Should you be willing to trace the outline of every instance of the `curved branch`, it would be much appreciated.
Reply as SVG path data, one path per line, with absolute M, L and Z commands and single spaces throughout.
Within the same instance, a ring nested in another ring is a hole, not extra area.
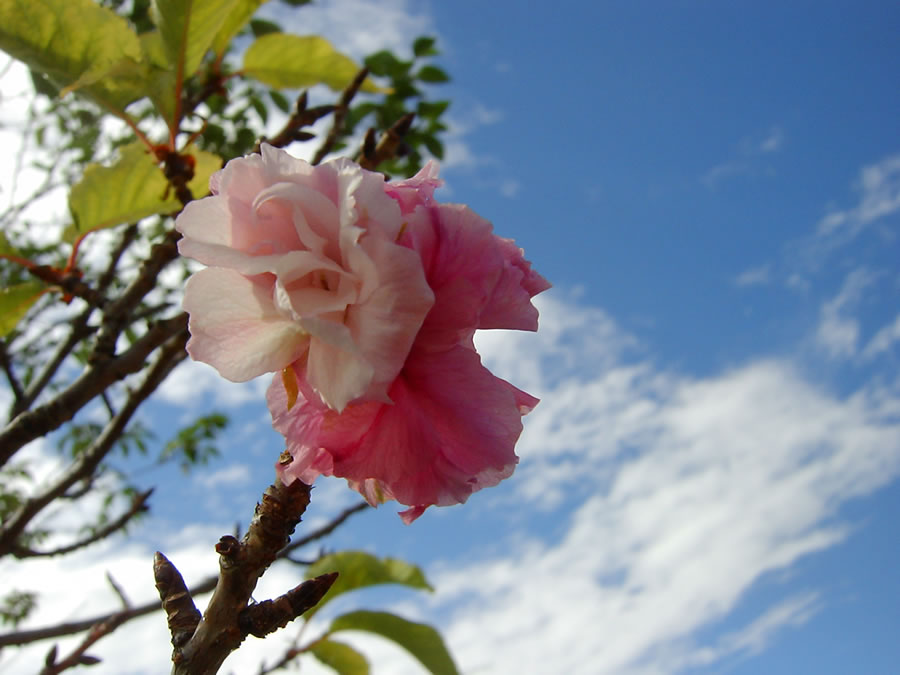
M 334 110 L 331 128 L 325 140 L 316 152 L 310 164 L 318 165 L 331 150 L 342 133 L 344 124 L 350 104 L 362 85 L 369 72 L 368 68 L 362 68 L 343 92 Z
M 173 656 L 173 675 L 211 675 L 217 672 L 227 656 L 236 649 L 249 633 L 251 627 L 242 623 L 242 619 L 258 580 L 276 558 L 277 554 L 290 540 L 290 536 L 309 504 L 310 486 L 298 480 L 287 486 L 278 481 L 267 488 L 242 541 L 228 535 L 222 537 L 216 547 L 218 553 L 220 572 L 216 587 L 205 613 L 196 630 L 183 647 L 176 647 Z M 269 626 L 268 622 L 260 617 L 253 617 L 260 626 Z M 322 596 L 332 584 L 322 579 Z
M 89 629 L 93 626 L 108 620 L 120 613 L 109 613 L 84 620 L 59 624 L 42 628 L 19 631 L 0 635 L 0 647 L 24 645 L 43 640 L 75 634 Z M 312 542 L 327 536 L 352 515 L 371 508 L 365 501 L 346 509 L 334 519 L 306 536 L 281 549 L 277 555 L 278 558 L 283 558 L 298 547 Z M 121 614 L 127 614 L 126 621 L 153 613 L 161 608 L 161 603 L 157 601 L 138 606 Z M 214 575 L 189 588 L 190 597 L 196 597 L 213 591 L 219 578 Z
M 97 530 L 93 535 L 68 545 L 47 551 L 38 551 L 19 545 L 13 545 L 11 552 L 15 558 L 49 557 L 66 554 L 88 546 L 109 536 L 125 526 L 133 517 L 148 510 L 146 503 L 154 490 L 152 488 L 134 496 L 130 508 L 116 519 L 104 527 Z
M 368 133 L 358 160 L 359 165 L 366 169 L 375 171 L 378 165 L 394 157 L 402 142 L 403 138 L 410 129 L 416 113 L 407 113 L 400 118 L 388 129 L 382 135 L 376 146 L 375 144 L 372 130 Z
M 112 447 L 141 403 L 153 392 L 177 364 L 186 357 L 185 344 L 188 338 L 185 316 L 181 315 L 156 326 L 164 326 L 159 337 L 148 338 L 154 327 L 115 362 L 119 362 L 130 355 L 124 362 L 134 366 L 135 371 L 143 366 L 144 359 L 152 350 L 153 342 L 161 337 L 168 340 L 155 361 L 146 374 L 140 387 L 131 393 L 119 413 L 109 422 L 100 435 L 78 458 L 55 484 L 25 501 L 0 527 L 0 556 L 12 551 L 18 538 L 31 520 L 50 503 L 64 494 L 73 484 L 90 476 Z M 10 426 L 16 431 L 15 424 L 24 419 L 19 435 L 4 433 L 2 437 L 11 436 L 16 440 L 34 432 L 40 428 L 31 418 L 49 407 L 45 406 L 30 413 L 22 413 Z M 110 383 L 122 377 L 121 370 L 108 368 L 103 370 L 90 381 L 101 391 Z M 45 414 L 48 423 L 69 419 L 74 415 L 74 409 L 62 407 L 58 409 L 51 408 Z M 99 372 L 95 368 L 89 370 L 86 376 Z M 166 330 L 175 332 L 173 338 L 167 335 Z M 81 396 L 87 396 L 91 391 L 84 391 Z M 85 384 L 78 391 L 87 389 Z M 123 364 L 119 363 L 119 368 L 124 370 Z
M 142 369 L 148 356 L 165 341 L 180 333 L 187 335 L 187 315 L 183 313 L 152 325 L 145 334 L 123 353 L 101 364 L 92 365 L 66 389 L 43 406 L 21 413 L 9 423 L 0 435 L 0 466 L 27 443 L 56 429 L 69 420 L 85 405 L 113 383 Z

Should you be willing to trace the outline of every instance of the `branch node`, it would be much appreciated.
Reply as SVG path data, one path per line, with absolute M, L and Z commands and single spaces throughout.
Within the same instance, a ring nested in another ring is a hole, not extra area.
M 168 627 L 172 636 L 172 643 L 176 650 L 188 642 L 193 635 L 201 619 L 201 615 L 194 603 L 181 575 L 172 563 L 161 552 L 156 552 L 153 566 L 155 582 L 162 604 L 167 616 Z
M 339 573 L 333 572 L 305 581 L 275 600 L 267 600 L 250 606 L 243 610 L 237 619 L 242 632 L 261 638 L 284 626 L 317 604 L 337 579 Z

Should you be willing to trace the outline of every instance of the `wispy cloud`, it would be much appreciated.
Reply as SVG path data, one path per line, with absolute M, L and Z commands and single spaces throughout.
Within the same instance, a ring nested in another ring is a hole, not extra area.
M 521 447 L 522 461 L 504 506 L 547 501 L 561 532 L 549 542 L 525 525 L 509 534 L 505 555 L 469 563 L 454 559 L 437 579 L 440 601 L 455 610 L 450 637 L 466 668 L 525 673 L 534 662 L 552 663 L 554 671 L 572 673 L 672 673 L 702 657 L 706 662 L 761 649 L 786 628 L 807 621 L 827 599 L 814 590 L 797 597 L 786 587 L 785 598 L 742 628 L 704 645 L 697 634 L 720 626 L 763 575 L 845 541 L 851 528 L 834 519 L 840 503 L 884 486 L 900 472 L 900 426 L 893 411 L 900 402 L 900 391 L 868 384 L 848 398 L 838 398 L 806 380 L 788 361 L 759 359 L 734 370 L 699 379 L 659 371 L 651 362 L 622 357 L 627 338 L 601 313 L 584 321 L 581 307 L 550 298 L 541 305 L 556 327 L 554 347 L 578 365 L 571 371 L 558 356 L 538 370 L 520 365 L 543 353 L 537 338 L 527 350 L 522 342 L 497 359 L 500 347 L 485 349 L 492 366 L 514 381 L 531 380 L 531 390 L 545 399 L 530 416 Z M 607 350 L 584 349 L 593 332 L 617 336 Z
M 900 211 L 900 153 L 885 157 L 875 164 L 866 166 L 861 170 L 856 183 L 856 189 L 860 196 L 857 205 L 845 210 L 836 209 L 831 211 L 820 220 L 816 229 L 816 237 L 830 248 L 847 243 L 872 224 Z
M 403 56 L 410 56 L 412 41 L 421 34 L 439 35 L 433 16 L 429 13 L 427 4 L 403 0 L 320 0 L 302 8 L 292 8 L 282 3 L 267 3 L 261 8 L 260 15 L 271 17 L 281 23 L 285 30 L 303 35 L 315 34 L 328 38 L 342 51 L 357 59 L 382 49 L 392 50 Z
M 745 270 L 735 278 L 734 283 L 740 287 L 745 287 L 761 285 L 767 285 L 770 281 L 771 265 L 765 264 Z
M 891 350 L 896 343 L 900 342 L 900 313 L 892 322 L 879 329 L 866 345 L 862 353 L 863 358 L 868 360 L 873 359 Z
M 768 133 L 761 137 L 746 137 L 740 140 L 731 157 L 712 167 L 701 176 L 700 180 L 708 189 L 713 189 L 723 182 L 734 177 L 744 175 L 752 176 L 762 173 L 772 173 L 774 169 L 760 158 L 765 155 L 771 155 L 781 150 L 785 142 L 786 137 L 782 127 L 774 126 Z
M 873 283 L 875 277 L 865 269 L 860 268 L 847 275 L 838 294 L 822 304 L 820 314 L 820 319 L 816 334 L 817 343 L 832 358 L 849 358 L 856 355 L 860 332 L 859 322 L 851 313 L 859 301 L 865 288 Z
M 827 589 L 783 585 L 782 594 L 748 620 L 737 621 L 735 612 L 764 576 L 773 584 L 771 572 L 790 569 L 797 561 L 847 541 L 853 530 L 839 515 L 846 500 L 867 495 L 896 478 L 900 469 L 900 381 L 867 384 L 841 398 L 805 378 L 788 360 L 759 358 L 729 370 L 698 378 L 660 368 L 648 356 L 647 347 L 621 329 L 608 313 L 580 302 L 578 295 L 554 291 L 539 299 L 543 329 L 537 335 L 488 332 L 479 337 L 479 349 L 493 371 L 544 399 L 527 419 L 519 449 L 521 464 L 512 479 L 459 507 L 424 517 L 413 534 L 425 537 L 451 523 L 477 523 L 496 534 L 489 543 L 468 525 L 465 537 L 429 540 L 430 577 L 439 591 L 423 617 L 441 626 L 464 672 L 533 672 L 534 663 L 546 664 L 548 671 L 571 673 L 669 673 L 756 654 L 829 606 Z M 165 536 L 152 532 L 141 544 L 104 544 L 62 561 L 44 561 L 34 568 L 0 564 L 0 573 L 13 587 L 32 588 L 35 577 L 54 598 L 32 621 L 36 626 L 116 607 L 116 597 L 102 582 L 106 568 L 140 601 L 153 596 L 146 579 L 152 546 L 161 546 L 192 581 L 216 568 L 210 543 L 231 526 L 220 522 Z M 157 615 L 125 626 L 115 638 L 97 644 L 98 673 L 122 673 L 121 663 L 134 664 L 132 673 L 163 672 L 167 662 L 165 620 Z M 239 672 L 254 672 L 261 658 L 273 659 L 295 634 L 289 628 L 264 641 L 251 641 L 225 666 Z M 390 673 L 419 673 L 421 668 L 381 643 L 352 640 Z M 263 599 L 295 584 L 296 569 L 275 566 L 257 596 Z M 47 647 L 27 649 L 28 659 L 5 649 L 4 672 L 28 672 Z M 354 497 L 340 480 L 325 480 L 316 491 L 317 512 L 323 501 Z M 352 541 L 371 541 L 371 520 L 348 533 Z M 390 509 L 370 518 L 397 520 Z M 230 480 L 234 473 L 227 469 L 218 478 Z

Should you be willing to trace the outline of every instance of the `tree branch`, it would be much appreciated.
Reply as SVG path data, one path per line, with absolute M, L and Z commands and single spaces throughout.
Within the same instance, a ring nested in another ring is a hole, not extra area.
M 333 112 L 332 126 L 325 140 L 312 158 L 311 164 L 318 165 L 332 149 L 343 131 L 344 124 L 350 104 L 370 72 L 367 68 L 362 68 L 343 92 Z
M 183 334 L 186 342 L 187 330 L 187 315 L 183 313 L 151 325 L 145 334 L 126 351 L 106 362 L 92 365 L 66 389 L 43 406 L 21 413 L 9 423 L 0 435 L 0 467 L 25 444 L 56 429 L 69 420 L 85 405 L 113 383 L 143 368 L 147 357 L 161 344 L 175 335 Z
M 378 165 L 394 157 L 402 142 L 403 138 L 411 126 L 416 113 L 407 113 L 396 121 L 391 127 L 384 132 L 376 146 L 374 142 L 374 132 L 370 129 L 362 148 L 358 162 L 365 169 L 375 171 Z
M 24 645 L 43 640 L 79 633 L 107 620 L 118 613 L 108 613 L 97 617 L 40 628 L 0 634 L 0 648 L 9 646 Z M 366 502 L 361 502 L 356 505 L 346 509 L 331 521 L 304 537 L 281 549 L 276 557 L 284 558 L 295 549 L 327 536 L 352 515 L 371 508 Z M 189 589 L 192 598 L 211 592 L 216 587 L 218 576 L 212 575 Z M 130 609 L 125 621 L 147 615 L 160 609 L 162 603 L 155 601 Z
M 300 94 L 296 102 L 294 111 L 280 131 L 271 139 L 260 139 L 254 147 L 253 152 L 259 154 L 261 144 L 266 143 L 275 147 L 282 148 L 295 141 L 312 139 L 315 135 L 308 132 L 302 131 L 303 127 L 311 125 L 316 121 L 334 111 L 335 106 L 329 105 L 307 108 L 308 99 L 306 90 Z
M 177 364 L 186 357 L 185 346 L 188 336 L 185 316 L 181 315 L 157 325 L 167 327 L 161 331 L 165 338 L 165 330 L 177 331 L 163 347 L 154 363 L 147 372 L 140 387 L 131 393 L 117 415 L 106 426 L 98 438 L 84 451 L 55 484 L 25 501 L 0 527 L 0 556 L 11 552 L 27 524 L 50 503 L 64 494 L 73 484 L 90 476 L 102 460 L 107 455 L 138 407 L 159 385 Z M 132 353 L 131 359 L 136 360 L 140 356 L 140 361 L 134 364 L 134 371 L 143 365 L 143 359 L 151 350 L 146 348 L 154 342 L 146 339 L 155 328 L 151 328 L 148 333 L 132 346 L 118 361 Z M 102 380 L 97 375 L 95 385 L 101 390 L 120 377 L 114 370 Z M 55 410 L 51 408 L 48 419 L 55 422 L 68 413 L 68 420 L 74 413 L 67 409 Z M 46 407 L 20 415 L 10 426 L 15 428 L 16 422 L 41 413 Z M 25 424 L 25 432 L 34 433 L 37 427 Z M 98 371 L 90 368 L 88 374 Z M 8 435 L 5 431 L 0 439 Z
M 215 548 L 219 554 L 220 571 L 215 590 L 204 615 L 189 641 L 173 653 L 173 675 L 210 675 L 216 673 L 228 655 L 238 647 L 251 630 L 269 631 L 295 617 L 310 607 L 309 601 L 318 601 L 335 580 L 329 575 L 318 578 L 317 583 L 297 589 L 268 606 L 268 611 L 262 609 L 244 613 L 258 580 L 275 559 L 278 553 L 290 541 L 290 536 L 309 503 L 310 486 L 298 480 L 287 486 L 277 481 L 266 489 L 242 542 L 229 535 L 222 537 Z
M 0 339 L 0 365 L 5 373 L 14 397 L 13 407 L 24 399 L 24 392 L 21 385 L 15 373 L 7 351 L 7 346 L 5 340 Z
M 152 247 L 150 256 L 144 261 L 137 276 L 119 297 L 105 308 L 102 326 L 89 361 L 96 362 L 112 358 L 119 335 L 129 323 L 132 312 L 149 292 L 155 288 L 157 278 L 162 269 L 178 256 L 177 241 L 182 237 L 176 230 L 168 231 L 163 239 Z
M 152 488 L 134 496 L 130 508 L 115 520 L 102 528 L 98 529 L 93 535 L 68 545 L 47 551 L 37 551 L 27 547 L 14 544 L 11 551 L 12 555 L 17 558 L 48 557 L 66 554 L 85 547 L 109 536 L 125 526 L 133 517 L 148 510 L 146 503 L 154 490 Z

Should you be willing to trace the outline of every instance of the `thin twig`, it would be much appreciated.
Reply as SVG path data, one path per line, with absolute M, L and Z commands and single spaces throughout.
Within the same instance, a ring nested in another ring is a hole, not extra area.
M 61 661 L 55 662 L 55 648 L 51 653 L 54 658 L 48 658 L 44 668 L 40 671 L 40 675 L 56 675 L 70 668 L 81 665 L 94 665 L 100 662 L 99 658 L 87 655 L 86 651 L 99 640 L 115 630 L 130 617 L 126 610 L 113 615 L 104 621 L 95 625 L 81 643 L 65 658 Z
M 123 606 L 123 610 L 129 610 L 132 606 L 120 585 L 115 580 L 107 570 L 106 575 L 107 580 L 114 592 L 119 598 Z
M 0 634 L 0 648 L 9 646 L 24 645 L 43 640 L 79 633 L 107 620 L 118 613 L 108 613 L 103 615 L 83 620 L 59 624 L 42 628 Z M 295 545 L 302 546 L 327 536 L 352 515 L 371 507 L 364 501 L 345 510 L 331 521 L 311 533 L 279 551 L 278 557 L 282 558 L 295 549 Z M 189 589 L 190 596 L 195 597 L 211 592 L 215 587 L 219 577 L 213 574 Z M 126 621 L 153 613 L 161 608 L 160 601 L 155 601 L 130 609 Z
M 88 324 L 89 320 L 94 311 L 93 307 L 89 306 L 72 321 L 67 339 L 58 348 L 51 359 L 31 385 L 27 389 L 23 398 L 12 406 L 10 414 L 10 420 L 20 413 L 28 409 L 52 379 L 64 361 L 79 343 L 96 329 Z M 97 291 L 101 293 L 105 292 L 115 277 L 116 268 L 122 256 L 137 236 L 137 224 L 132 224 L 124 229 L 117 247 L 111 252 L 109 261 L 106 268 L 97 281 Z
M 361 150 L 358 162 L 363 168 L 374 171 L 380 163 L 393 158 L 400 147 L 404 137 L 411 127 L 415 114 L 407 113 L 399 119 L 388 129 L 384 132 L 376 146 L 372 147 L 373 135 L 368 133 Z
M 6 340 L 0 340 L 0 366 L 4 370 L 15 400 L 14 405 L 24 399 L 24 392 L 18 378 L 15 374 L 11 361 L 7 352 Z
M 294 551 L 312 542 L 322 538 L 330 534 L 350 517 L 355 514 L 370 508 L 368 502 L 362 501 L 351 507 L 345 509 L 329 523 L 304 537 L 292 542 L 280 551 L 278 553 L 278 557 L 286 557 Z
M 74 417 L 80 409 L 112 384 L 143 368 L 147 357 L 165 341 L 180 333 L 187 334 L 187 315 L 182 313 L 174 317 L 152 324 L 145 333 L 129 349 L 108 361 L 90 366 L 72 384 L 46 404 L 18 415 L 0 434 L 0 466 L 4 463 L 23 446 L 36 438 L 46 435 Z
M 177 329 L 175 335 L 170 337 L 147 372 L 140 386 L 129 395 L 121 410 L 106 426 L 103 431 L 55 483 L 43 491 L 27 499 L 0 527 L 0 556 L 12 551 L 18 538 L 32 519 L 50 503 L 65 493 L 73 484 L 90 476 L 110 451 L 138 407 L 161 383 L 178 363 L 186 357 L 185 346 L 188 337 L 187 326 L 181 317 L 175 317 L 178 321 L 166 327 L 170 330 Z M 39 413 L 42 409 L 20 415 L 11 426 L 35 413 Z M 143 357 L 150 353 L 145 344 L 137 353 Z M 110 382 L 121 378 L 121 374 L 113 373 L 108 376 Z M 143 337 L 126 354 L 137 348 L 147 336 Z M 136 371 L 143 363 L 142 359 L 140 364 L 135 366 Z M 60 414 L 67 414 L 64 409 Z M 101 383 L 100 390 L 105 388 Z
M 293 112 L 279 132 L 271 139 L 262 138 L 256 143 L 252 152 L 259 153 L 261 144 L 265 143 L 274 147 L 282 148 L 295 141 L 310 140 L 315 134 L 303 131 L 303 127 L 310 126 L 318 120 L 334 111 L 335 106 L 331 105 L 320 106 L 313 108 L 307 108 L 308 99 L 306 90 L 299 95 L 295 104 Z
M 20 559 L 36 557 L 51 557 L 66 554 L 90 545 L 111 535 L 123 527 L 135 516 L 148 510 L 146 503 L 153 492 L 153 488 L 134 496 L 132 503 L 128 510 L 116 519 L 94 533 L 90 536 L 68 545 L 47 551 L 37 551 L 28 547 L 17 545 L 13 546 L 11 552 L 13 556 Z
M 350 104 L 370 72 L 367 68 L 362 68 L 343 92 L 333 112 L 332 126 L 326 138 L 312 159 L 311 164 L 318 165 L 332 149 L 343 131 L 346 118 Z

